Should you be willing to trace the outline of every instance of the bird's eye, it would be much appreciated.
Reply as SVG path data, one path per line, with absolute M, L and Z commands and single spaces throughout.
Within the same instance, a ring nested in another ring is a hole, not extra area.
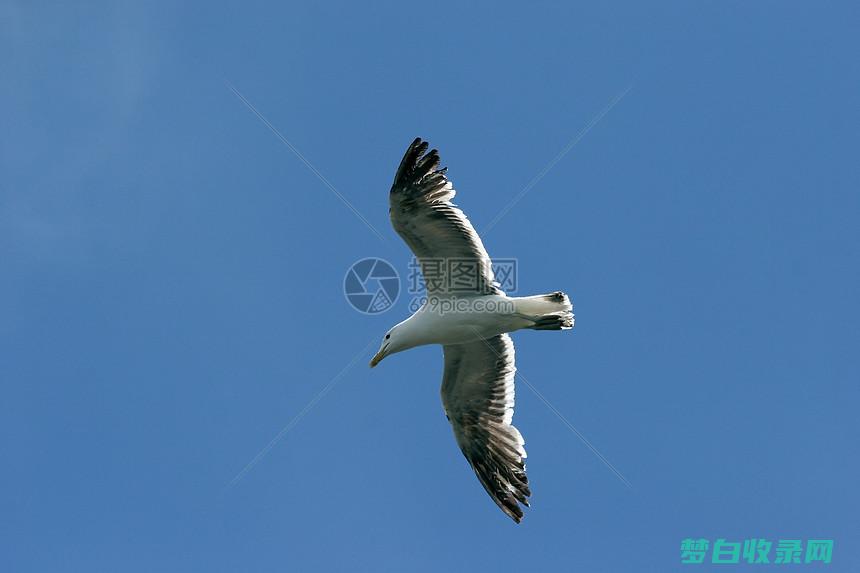
M 385 338 L 386 340 L 390 339 L 390 335 L 391 337 L 390 333 L 388 334 L 386 334 Z

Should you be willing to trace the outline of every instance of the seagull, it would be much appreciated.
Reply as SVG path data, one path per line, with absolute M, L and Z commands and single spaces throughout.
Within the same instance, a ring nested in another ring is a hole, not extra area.
M 395 230 L 407 244 L 419 262 L 426 287 L 426 300 L 415 313 L 386 332 L 379 350 L 370 362 L 371 369 L 390 355 L 423 345 L 442 344 L 444 359 L 444 371 L 441 389 L 442 404 L 458 445 L 486 491 L 501 510 L 518 524 L 531 494 L 526 476 L 524 439 L 512 422 L 514 405 L 515 354 L 510 332 L 522 329 L 545 330 L 568 330 L 574 326 L 573 306 L 567 295 L 560 291 L 529 297 L 508 297 L 495 279 L 490 258 L 479 236 L 465 214 L 452 201 L 456 194 L 436 149 L 428 150 L 429 144 L 417 137 L 408 148 L 397 170 L 390 193 L 390 217 Z

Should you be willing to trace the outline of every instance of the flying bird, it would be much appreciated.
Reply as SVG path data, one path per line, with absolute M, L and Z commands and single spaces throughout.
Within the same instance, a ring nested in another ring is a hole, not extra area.
M 390 217 L 394 228 L 410 248 L 420 264 L 427 292 L 426 301 L 415 313 L 386 332 L 379 350 L 369 364 L 373 368 L 389 355 L 422 345 L 439 344 L 443 346 L 444 368 L 441 392 L 443 406 L 458 445 L 483 486 L 500 509 L 518 524 L 531 494 L 526 474 L 524 440 L 512 421 L 514 406 L 515 354 L 510 332 L 522 329 L 545 330 L 567 330 L 574 326 L 573 306 L 567 295 L 560 291 L 529 297 L 508 297 L 495 279 L 490 258 L 479 236 L 464 213 L 452 201 L 456 193 L 435 149 L 428 151 L 429 144 L 417 137 L 408 148 L 397 170 L 390 193 Z

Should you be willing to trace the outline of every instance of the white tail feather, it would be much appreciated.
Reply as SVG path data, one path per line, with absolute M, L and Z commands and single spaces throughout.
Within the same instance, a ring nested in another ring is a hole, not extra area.
M 554 293 L 525 297 L 517 297 L 513 299 L 515 307 L 517 313 L 536 322 L 531 328 L 542 330 L 568 329 L 573 327 L 574 319 L 572 311 L 573 306 L 569 298 L 565 293 L 559 291 Z
M 560 292 L 549 294 L 514 298 L 515 309 L 518 313 L 529 316 L 539 316 L 552 313 L 561 312 L 572 311 L 572 304 L 566 294 Z

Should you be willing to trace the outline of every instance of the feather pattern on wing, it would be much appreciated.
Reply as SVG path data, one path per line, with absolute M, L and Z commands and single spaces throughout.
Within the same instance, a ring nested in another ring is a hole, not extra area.
M 443 406 L 453 429 L 457 443 L 485 489 L 500 508 L 518 524 L 524 515 L 520 504 L 527 506 L 530 493 L 524 462 L 526 456 L 522 435 L 512 424 L 514 404 L 514 346 L 508 334 L 502 334 L 491 338 L 460 344 L 444 346 L 445 369 L 441 390 Z
M 390 216 L 394 229 L 404 240 L 420 263 L 428 294 L 432 296 L 445 296 L 453 294 L 502 294 L 492 270 L 490 258 L 479 236 L 466 216 L 451 200 L 456 193 L 446 174 L 447 168 L 440 168 L 440 158 L 436 149 L 428 151 L 428 143 L 416 138 L 406 152 L 397 171 L 390 193 Z

